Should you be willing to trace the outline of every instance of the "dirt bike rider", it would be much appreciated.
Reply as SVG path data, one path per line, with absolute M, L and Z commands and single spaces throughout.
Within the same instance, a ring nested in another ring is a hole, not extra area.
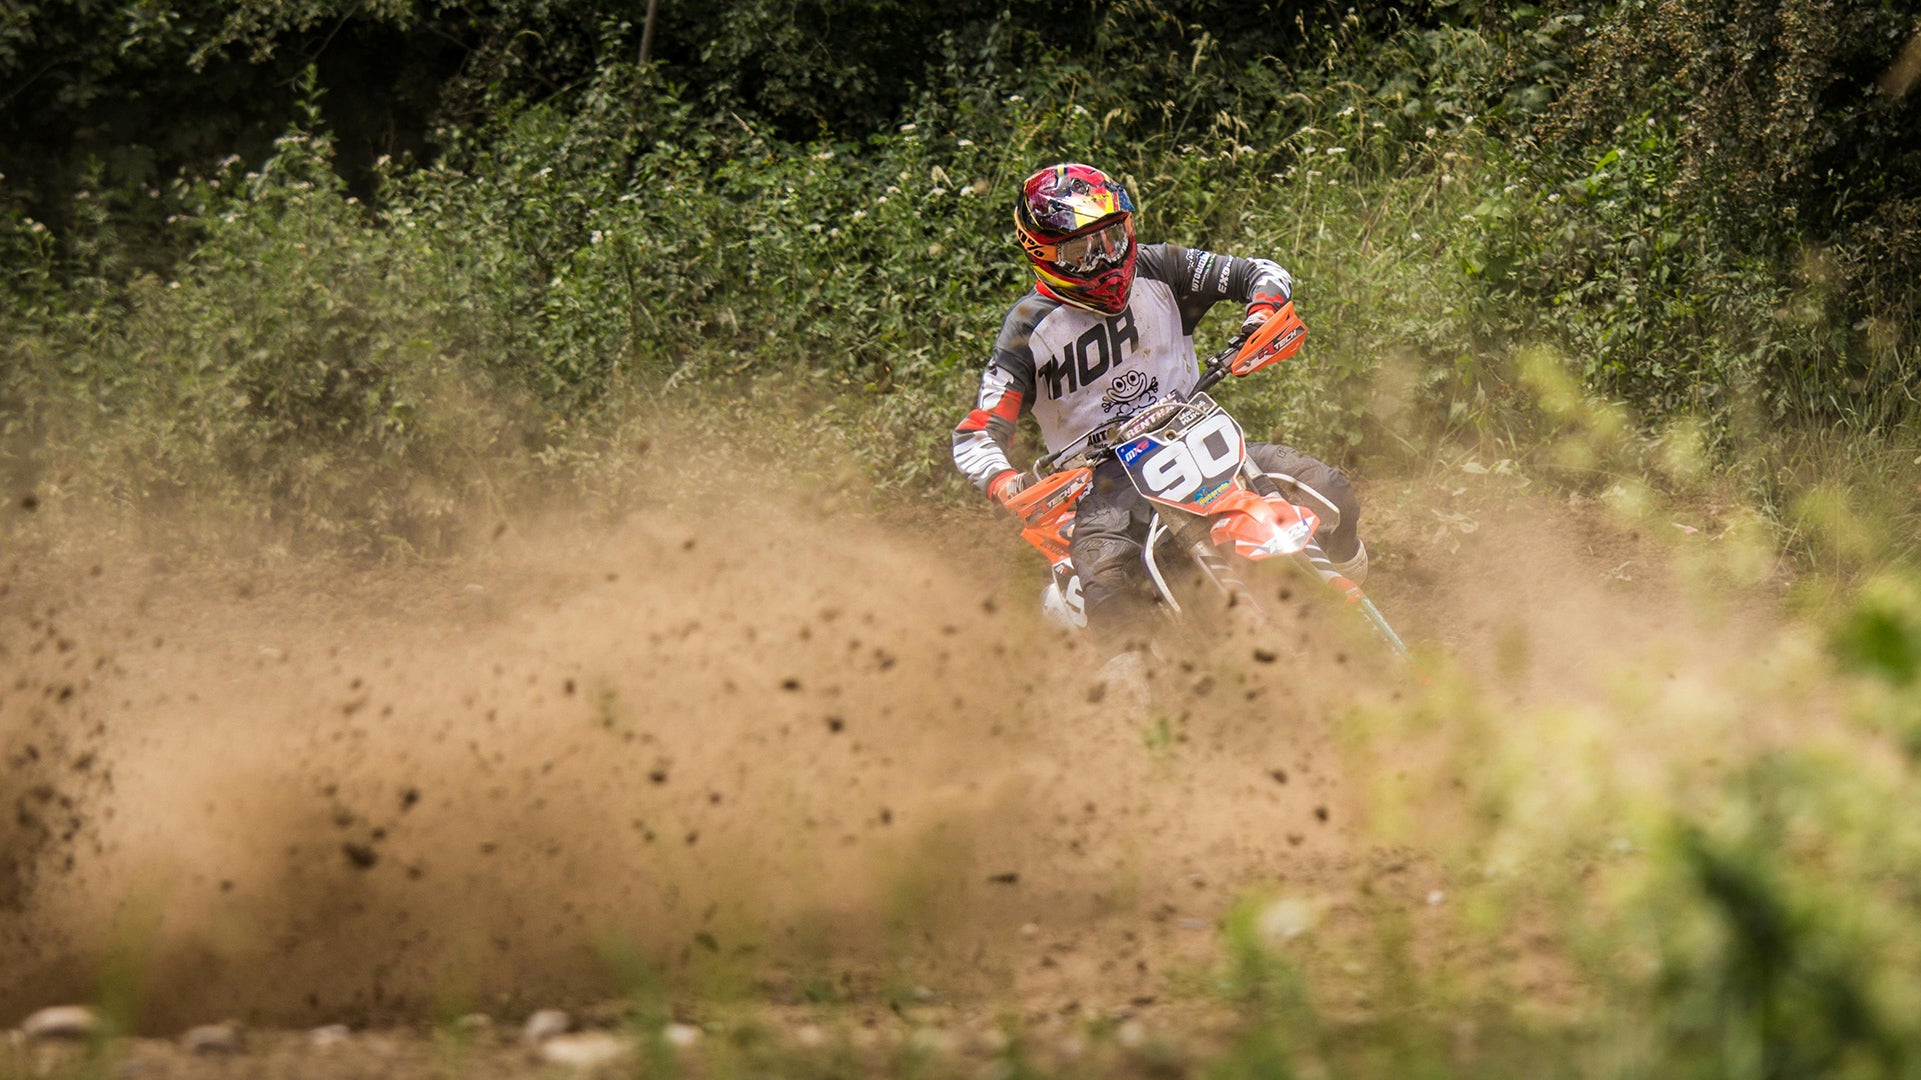
M 1167 244 L 1135 244 L 1134 204 L 1120 182 L 1094 167 L 1068 162 L 1043 168 L 1026 179 L 1014 209 L 1015 230 L 1038 281 L 1009 311 L 983 376 L 976 407 L 954 430 L 951 447 L 956 465 L 980 490 L 1002 505 L 1026 484 L 1005 453 L 1020 415 L 1033 412 L 1050 453 L 1058 452 L 1098 425 L 1170 397 L 1189 393 L 1199 379 L 1193 332 L 1204 314 L 1222 299 L 1246 305 L 1242 333 L 1251 333 L 1291 298 L 1292 277 L 1273 261 L 1221 255 Z M 1144 639 L 1150 607 L 1141 557 L 1150 507 L 1112 457 L 1095 469 L 1093 486 L 1078 505 L 1068 553 L 1081 580 L 1088 631 L 1120 660 Z M 1318 540 L 1339 573 L 1358 584 L 1366 575 L 1367 553 L 1357 533 L 1360 506 L 1346 478 L 1334 468 L 1284 445 L 1248 441 L 1248 457 L 1279 484 L 1286 499 L 1312 509 L 1324 522 Z

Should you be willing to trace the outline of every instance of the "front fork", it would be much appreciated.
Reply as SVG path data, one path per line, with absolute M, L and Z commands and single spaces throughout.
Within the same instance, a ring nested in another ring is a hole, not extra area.
M 1351 602 L 1358 592 L 1358 587 L 1347 581 L 1333 566 L 1316 539 L 1310 538 L 1302 551 L 1291 557 L 1304 569 L 1346 596 Z M 1261 470 L 1248 458 L 1242 462 L 1242 474 L 1254 491 L 1264 497 L 1285 497 L 1278 482 Z
M 1347 602 L 1357 607 L 1376 632 L 1402 659 L 1407 660 L 1410 656 L 1403 642 L 1359 586 L 1337 571 L 1316 539 L 1310 538 L 1305 548 L 1291 557 L 1303 568 L 1343 595 Z M 1243 474 L 1255 492 L 1264 496 L 1284 496 L 1277 481 L 1254 466 L 1252 460 L 1243 460 Z M 1214 559 L 1225 567 L 1225 560 L 1209 545 L 1205 545 Z M 1245 592 L 1246 587 L 1236 576 L 1233 581 Z M 1196 553 L 1197 560 L 1201 560 L 1201 555 Z

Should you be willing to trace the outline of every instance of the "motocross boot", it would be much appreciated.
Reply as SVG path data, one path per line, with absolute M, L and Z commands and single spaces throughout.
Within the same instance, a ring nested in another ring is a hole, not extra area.
M 1356 552 L 1351 558 L 1332 564 L 1335 571 L 1358 586 L 1364 584 L 1368 573 L 1369 559 L 1365 544 L 1356 537 Z
M 1099 669 L 1090 688 L 1090 700 L 1097 701 L 1111 714 L 1131 723 L 1144 722 L 1151 709 L 1152 695 L 1146 654 L 1140 650 L 1131 648 L 1112 655 Z

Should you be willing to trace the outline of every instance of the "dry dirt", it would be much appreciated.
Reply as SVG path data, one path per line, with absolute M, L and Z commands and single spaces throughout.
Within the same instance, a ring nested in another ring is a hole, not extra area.
M 791 1011 L 825 1000 L 870 1023 L 904 1001 L 980 1016 L 1183 1016 L 1181 985 L 1217 957 L 1217 923 L 1236 897 L 1264 887 L 1315 895 L 1351 921 L 1390 907 L 1414 922 L 1437 917 L 1424 899 L 1448 883 L 1430 859 L 1373 841 L 1336 735 L 1349 704 L 1414 692 L 1339 610 L 1294 599 L 1305 643 L 1300 657 L 1262 664 L 1241 642 L 1158 673 L 1164 725 L 1117 717 L 1088 691 L 1094 656 L 1039 623 L 1032 600 L 1040 571 L 1001 520 L 964 513 L 942 530 L 828 522 L 789 507 L 694 508 L 662 503 L 611 527 L 522 522 L 456 560 L 377 570 L 267 556 L 230 565 L 78 540 L 0 560 L 0 793 L 0 1025 L 43 1005 L 132 993 L 138 1030 L 162 1036 L 226 1017 L 266 1030 L 336 1023 L 408 1030 L 475 1008 L 511 1022 L 537 1006 L 591 1008 L 630 990 L 633 970 L 657 970 L 670 1008 L 692 1021 L 739 1000 Z M 1662 567 L 1671 538 L 1642 535 L 1595 508 L 1509 491 L 1490 480 L 1450 497 L 1424 482 L 1370 491 L 1375 598 L 1413 644 L 1526 697 L 1578 695 L 1613 655 L 1657 647 L 1718 651 L 1767 625 L 1765 596 L 1705 625 L 1684 619 Z M 399 1036 L 432 1070 L 430 1041 Z M 299 1039 L 256 1039 L 299 1059 Z

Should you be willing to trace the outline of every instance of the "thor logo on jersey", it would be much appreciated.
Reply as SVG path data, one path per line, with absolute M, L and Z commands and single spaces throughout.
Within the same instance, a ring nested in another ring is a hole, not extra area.
M 1045 386 L 1049 399 L 1058 400 L 1064 392 L 1078 391 L 1124 363 L 1123 345 L 1127 345 L 1126 354 L 1138 351 L 1140 338 L 1134 322 L 1133 311 L 1129 309 L 1090 328 L 1064 349 L 1062 355 L 1036 367 L 1036 382 Z

